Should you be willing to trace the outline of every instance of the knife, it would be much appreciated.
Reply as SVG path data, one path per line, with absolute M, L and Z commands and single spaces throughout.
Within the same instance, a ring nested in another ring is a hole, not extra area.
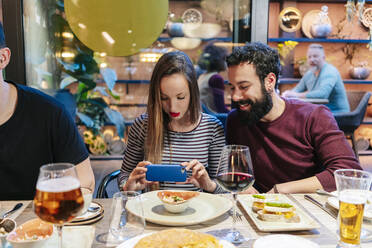
M 309 201 L 316 205 L 329 214 L 334 218 L 336 219 L 337 218 L 337 214 L 331 210 L 324 206 L 324 204 L 322 204 L 309 195 L 304 195 L 304 198 Z

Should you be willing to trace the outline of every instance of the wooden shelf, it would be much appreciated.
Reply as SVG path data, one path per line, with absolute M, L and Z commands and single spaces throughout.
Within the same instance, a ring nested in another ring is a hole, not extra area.
M 201 40 L 206 42 L 214 40 L 216 40 L 224 42 L 232 42 L 232 38 L 230 37 L 216 37 L 212 38 L 206 38 L 208 39 L 202 38 Z M 161 42 L 169 42 L 174 38 L 184 38 L 182 37 L 159 37 L 157 40 Z M 185 38 L 187 38 L 186 36 Z
M 268 42 L 281 42 L 290 41 L 303 42 L 307 42 L 314 43 L 312 42 L 325 43 L 357 43 L 355 44 L 362 43 L 369 43 L 370 41 L 371 40 L 352 39 L 336 39 L 318 38 L 312 38 L 314 39 L 308 38 L 268 38 Z
M 343 79 L 344 84 L 372 84 L 372 82 L 371 80 L 367 80 L 351 79 Z M 279 84 L 294 84 L 299 82 L 300 80 L 300 78 L 279 78 Z

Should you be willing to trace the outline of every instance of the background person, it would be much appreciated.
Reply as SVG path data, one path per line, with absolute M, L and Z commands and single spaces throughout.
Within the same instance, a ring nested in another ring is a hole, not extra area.
M 249 146 L 254 169 L 255 183 L 246 193 L 266 192 L 295 193 L 313 192 L 320 188 L 331 192 L 336 189 L 333 172 L 337 169 L 348 168 L 361 169 L 359 164 L 350 146 L 347 142 L 342 131 L 340 131 L 332 114 L 325 106 L 312 104 L 296 99 L 282 98 L 274 91 L 280 68 L 279 56 L 277 51 L 261 43 L 253 43 L 242 47 L 235 48 L 232 53 L 227 59 L 228 69 L 228 76 L 231 87 L 232 100 L 238 107 L 229 113 L 227 121 L 226 134 L 227 143 L 245 145 Z
M 95 183 L 93 171 L 91 167 L 88 153 L 73 120 L 62 104 L 53 98 L 35 89 L 11 82 L 5 82 L 3 78 L 3 71 L 10 61 L 11 54 L 10 49 L 6 47 L 2 25 L 0 24 L 0 189 L 0 200 L 9 200 L 16 199 L 18 200 L 33 199 L 36 189 L 36 184 L 39 173 L 39 169 L 43 164 L 62 162 L 68 162 L 76 165 L 77 172 L 82 187 L 89 187 L 93 192 Z
M 311 44 L 308 49 L 307 54 L 307 61 L 310 67 L 298 84 L 291 90 L 284 91 L 282 95 L 285 97 L 314 98 L 328 99 L 329 103 L 325 105 L 333 112 L 349 112 L 350 109 L 346 93 L 342 79 L 338 70 L 332 65 L 326 62 L 323 46 L 319 44 Z
M 195 72 L 192 62 L 184 52 L 171 52 L 163 55 L 159 60 L 155 67 L 151 78 L 148 99 L 147 112 L 136 119 L 129 132 L 127 148 L 124 155 L 122 167 L 118 179 L 121 190 L 143 190 L 150 182 L 145 181 L 146 165 L 151 163 L 158 164 L 180 164 L 185 166 L 188 173 L 188 178 L 185 184 L 160 183 L 160 189 L 198 190 L 200 188 L 208 192 L 219 192 L 223 190 L 213 181 L 216 177 L 220 153 L 225 143 L 224 132 L 222 124 L 217 118 L 201 112 L 199 93 Z
M 226 113 L 230 111 L 226 108 L 224 95 L 225 91 L 224 79 L 219 73 L 226 70 L 226 62 L 225 60 L 228 53 L 225 48 L 216 46 L 212 43 L 209 43 L 204 49 L 202 53 L 198 62 L 199 67 L 207 71 L 199 76 L 198 81 L 201 102 L 212 112 L 219 113 Z

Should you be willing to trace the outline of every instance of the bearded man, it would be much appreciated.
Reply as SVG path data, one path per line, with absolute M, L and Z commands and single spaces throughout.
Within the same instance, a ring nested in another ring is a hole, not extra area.
M 237 144 L 249 146 L 254 170 L 255 184 L 244 193 L 252 193 L 264 192 L 273 193 L 303 193 L 314 192 L 318 189 L 332 191 L 336 189 L 333 172 L 338 169 L 348 168 L 361 169 L 358 161 L 329 109 L 322 105 L 315 105 L 295 99 L 282 98 L 276 93 L 275 88 L 280 68 L 279 56 L 277 51 L 261 43 L 252 43 L 235 49 L 227 58 L 228 74 L 232 100 L 236 108 L 228 114 L 226 130 L 226 139 L 228 144 Z
M 349 112 L 350 110 L 345 88 L 339 71 L 332 65 L 326 62 L 323 46 L 319 44 L 311 44 L 308 49 L 307 54 L 307 60 L 310 67 L 298 84 L 292 89 L 283 92 L 282 96 L 286 97 L 309 98 L 317 98 L 328 99 L 329 102 L 325 105 L 334 113 L 343 112 Z

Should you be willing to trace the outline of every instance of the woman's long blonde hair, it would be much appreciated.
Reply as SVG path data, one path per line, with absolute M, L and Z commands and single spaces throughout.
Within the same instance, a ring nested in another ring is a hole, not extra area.
M 161 163 L 164 144 L 165 131 L 167 133 L 170 120 L 168 115 L 164 112 L 162 108 L 160 84 L 162 78 L 176 73 L 180 73 L 185 76 L 186 80 L 187 80 L 190 93 L 190 101 L 189 105 L 190 119 L 191 123 L 197 123 L 201 111 L 199 91 L 196 75 L 193 64 L 187 55 L 180 51 L 165 53 L 157 63 L 153 71 L 150 83 L 147 108 L 148 119 L 147 134 L 145 145 L 145 159 L 153 163 Z

